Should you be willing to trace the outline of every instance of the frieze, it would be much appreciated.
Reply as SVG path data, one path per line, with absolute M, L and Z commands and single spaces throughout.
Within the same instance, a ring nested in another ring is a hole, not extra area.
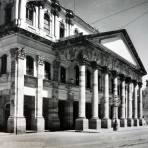
M 69 61 L 73 61 L 75 60 L 80 62 L 78 63 L 81 63 L 91 65 L 91 62 L 96 62 L 99 68 L 100 67 L 104 67 L 104 66 L 108 67 L 108 69 L 112 71 L 113 70 L 118 71 L 116 72 L 124 74 L 127 78 L 127 76 L 132 78 L 133 79 L 139 79 L 138 76 L 139 76 L 134 69 L 129 66 L 124 62 L 108 54 L 106 54 L 101 51 L 97 49 L 94 49 L 82 46 L 77 46 L 79 47 L 68 47 L 67 49 L 63 49 L 57 50 L 59 57 L 59 61 L 60 59 Z

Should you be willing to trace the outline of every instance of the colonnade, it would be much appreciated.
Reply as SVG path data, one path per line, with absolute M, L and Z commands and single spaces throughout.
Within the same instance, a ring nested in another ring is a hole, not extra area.
M 129 77 L 126 77 L 122 74 L 119 75 L 116 71 L 112 71 L 113 81 L 113 95 L 112 93 L 113 99 L 113 117 L 111 120 L 109 117 L 109 105 L 110 107 L 109 100 L 109 95 L 110 97 L 109 90 L 109 74 L 110 72 L 108 68 L 106 67 L 103 68 L 104 74 L 104 88 L 103 113 L 104 111 L 103 119 L 99 119 L 98 114 L 98 71 L 97 67 L 94 67 L 93 74 L 93 88 L 92 93 L 93 91 L 92 100 L 92 117 L 89 122 L 87 118 L 86 120 L 85 109 L 86 102 L 85 83 L 85 68 L 86 68 L 85 64 L 81 64 L 80 67 L 80 88 L 79 107 L 79 111 L 78 118 L 76 121 L 76 130 L 85 130 L 89 128 L 94 129 L 99 129 L 100 127 L 105 128 L 111 128 L 112 124 L 115 120 L 117 121 L 119 126 L 123 127 L 130 126 L 142 126 L 144 123 L 142 105 L 142 83 L 135 80 L 133 80 Z M 118 80 L 120 77 L 121 87 L 121 94 L 119 98 L 118 91 Z M 120 120 L 118 117 L 118 113 L 119 103 L 121 107 L 121 111 Z

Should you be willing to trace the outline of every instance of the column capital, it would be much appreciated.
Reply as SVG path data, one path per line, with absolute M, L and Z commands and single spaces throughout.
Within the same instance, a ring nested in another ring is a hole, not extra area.
M 103 66 L 102 68 L 104 73 L 109 73 L 109 68 L 107 66 Z
M 112 70 L 111 73 L 114 78 L 118 76 L 119 75 L 117 71 L 116 70 Z
M 143 84 L 142 82 L 138 82 L 139 87 L 141 88 Z
M 11 56 L 15 57 L 16 59 L 20 59 L 24 60 L 25 56 L 25 52 L 24 48 L 16 48 L 18 47 L 10 49 Z
M 136 87 L 138 83 L 137 80 L 132 80 L 132 81 L 134 85 L 134 87 Z
M 127 82 L 125 83 L 129 83 L 127 84 L 131 83 L 131 77 L 126 77 L 125 81 Z
M 94 61 L 91 62 L 91 66 L 95 71 L 97 68 L 97 63 Z
M 41 56 L 37 55 L 36 57 L 37 59 L 38 65 L 43 65 L 44 63 L 44 58 Z
M 125 75 L 123 74 L 119 74 L 120 79 L 121 81 L 125 81 Z

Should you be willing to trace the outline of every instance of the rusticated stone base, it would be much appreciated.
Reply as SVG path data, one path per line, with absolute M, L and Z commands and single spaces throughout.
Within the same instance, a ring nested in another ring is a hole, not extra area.
M 45 121 L 43 117 L 39 117 L 35 119 L 34 122 L 34 128 L 32 128 L 38 132 L 43 132 L 45 128 Z
M 105 118 L 101 120 L 101 128 L 111 128 L 111 121 L 112 120 L 108 119 Z
M 138 119 L 134 119 L 134 126 L 139 126 L 139 120 Z
M 101 128 L 101 120 L 98 118 L 93 118 L 89 120 L 89 128 L 92 129 L 96 129 L 97 130 Z
M 120 127 L 127 127 L 127 120 L 125 119 L 120 119 Z
M 77 120 L 76 118 L 75 130 L 82 131 L 89 129 L 88 128 L 88 119 L 84 118 L 78 118 Z
M 134 120 L 130 118 L 128 118 L 127 121 L 127 125 L 128 127 L 132 127 L 134 124 Z
M 10 116 L 8 119 L 7 126 L 7 131 L 10 133 L 14 133 L 19 134 L 27 132 L 26 131 L 26 119 L 23 117 L 14 117 Z
M 144 119 L 142 118 L 143 119 L 139 119 L 139 126 L 143 126 L 147 124 L 146 123 Z

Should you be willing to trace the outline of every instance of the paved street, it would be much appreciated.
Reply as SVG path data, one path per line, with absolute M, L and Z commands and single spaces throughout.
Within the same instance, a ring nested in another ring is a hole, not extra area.
M 55 132 L 35 133 L 31 133 L 20 135 L 16 135 L 5 133 L 0 133 L 0 148 L 114 148 L 118 147 L 125 148 L 129 147 L 132 148 L 148 148 L 148 127 L 142 127 L 138 128 L 135 128 L 121 129 L 117 132 L 113 132 L 112 130 L 106 131 L 108 130 L 101 130 L 98 134 L 93 131 L 87 131 L 82 133 L 78 132 L 71 131 L 59 132 Z

